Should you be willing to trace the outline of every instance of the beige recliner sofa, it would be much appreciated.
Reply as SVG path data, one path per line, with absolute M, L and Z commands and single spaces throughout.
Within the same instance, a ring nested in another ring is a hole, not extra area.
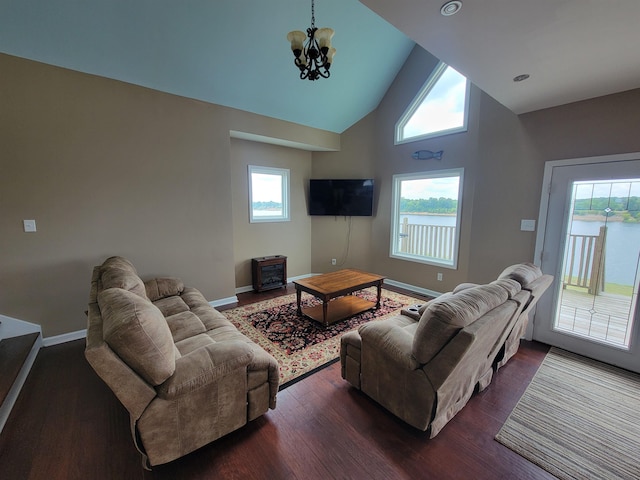
M 112 257 L 94 268 L 90 295 L 85 356 L 95 371 L 106 383 L 129 412 L 134 443 L 142 454 L 145 467 L 169 462 L 237 429 L 275 407 L 279 380 L 278 365 L 275 359 L 243 335 L 194 288 L 185 287 L 178 278 L 158 278 L 143 282 L 130 262 L 122 257 Z
M 490 384 L 494 372 L 516 353 L 531 310 L 553 279 L 551 275 L 543 275 L 538 266 L 529 263 L 515 265 L 505 269 L 496 281 L 486 285 L 462 284 L 455 289 L 417 308 L 403 310 L 402 314 L 385 320 L 370 322 L 341 337 L 341 355 L 342 377 L 404 421 L 434 437 L 456 413 L 464 407 L 476 389 L 483 390 Z

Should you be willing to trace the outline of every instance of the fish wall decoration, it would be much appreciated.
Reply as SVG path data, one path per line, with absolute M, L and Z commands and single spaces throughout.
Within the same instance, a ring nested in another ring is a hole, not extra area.
M 442 159 L 443 151 L 433 152 L 429 150 L 421 150 L 417 151 L 412 154 L 412 158 L 419 160 L 424 160 L 433 159 L 440 160 Z

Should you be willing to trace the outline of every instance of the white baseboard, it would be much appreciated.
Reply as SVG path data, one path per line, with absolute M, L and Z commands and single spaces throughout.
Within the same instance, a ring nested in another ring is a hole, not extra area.
M 8 419 L 12 409 L 18 397 L 23 386 L 34 363 L 42 344 L 42 338 L 39 336 L 34 343 L 20 371 L 0 408 L 0 433 L 1 433 Z
M 237 294 L 249 292 L 254 290 L 252 285 L 248 285 L 246 286 L 238 287 L 235 289 L 235 293 Z M 300 276 L 290 277 L 287 279 L 287 283 L 300 279 L 308 278 L 318 274 L 316 274 L 310 273 L 312 274 L 298 275 Z
M 410 291 L 424 295 L 428 296 L 437 297 L 443 293 L 408 284 L 396 281 L 389 279 L 385 279 L 383 282 L 388 284 L 399 288 L 403 288 Z M 318 273 L 312 273 L 294 277 L 288 278 L 288 282 L 311 277 L 318 275 Z M 236 294 L 244 293 L 248 292 L 253 291 L 253 286 L 249 285 L 250 286 L 245 286 L 236 288 Z
M 215 308 L 220 306 L 227 305 L 233 303 L 237 303 L 238 301 L 237 295 L 232 297 L 228 297 L 208 302 L 209 304 Z
M 86 329 L 45 338 L 38 337 L 31 350 L 20 373 L 0 409 L 0 432 L 1 432 L 17 399 L 21 389 L 25 381 L 41 347 L 47 347 L 85 338 L 87 331 Z M 30 333 L 41 333 L 41 326 L 0 315 L 0 320 L 2 323 L 4 339 Z M 385 279 L 384 283 L 424 295 L 436 297 L 442 293 L 389 279 Z M 238 301 L 237 295 L 208 302 L 214 307 L 230 304 Z M 314 276 L 318 274 L 307 274 L 287 279 L 289 282 Z M 238 287 L 235 293 L 243 293 L 253 290 L 252 286 Z
M 0 339 L 9 338 L 35 333 L 41 333 L 41 327 L 40 325 L 20 320 L 10 317 L 4 315 L 0 315 Z
M 55 336 L 43 338 L 42 347 L 47 347 L 64 343 L 71 341 L 82 339 L 86 338 L 87 329 L 79 330 L 80 331 L 71 332 Z
M 249 292 L 254 290 L 252 285 L 247 285 L 249 286 L 238 287 L 235 289 L 235 293 L 238 294 Z
M 437 297 L 443 294 L 437 291 L 431 290 L 400 282 L 389 279 L 385 279 L 383 282 L 396 287 L 401 288 L 417 293 L 428 296 Z
M 289 278 L 288 281 L 290 282 L 301 279 L 308 278 L 313 276 L 320 275 L 316 273 L 308 273 L 310 274 L 306 274 L 293 277 Z
M 2 315 L 0 315 L 0 319 L 2 331 L 0 338 L 9 338 L 31 333 L 41 333 L 41 326 Z M 56 345 L 75 340 L 86 338 L 86 329 L 45 338 L 38 341 L 39 345 L 46 347 Z M 385 279 L 384 283 L 424 295 L 436 297 L 442 293 L 435 291 L 396 281 L 389 279 Z M 237 296 L 233 296 L 215 300 L 208 302 L 213 308 L 239 302 Z M 288 278 L 288 282 L 311 277 L 317 275 L 316 273 L 302 275 Z M 236 287 L 236 294 L 251 291 L 253 290 L 253 286 Z

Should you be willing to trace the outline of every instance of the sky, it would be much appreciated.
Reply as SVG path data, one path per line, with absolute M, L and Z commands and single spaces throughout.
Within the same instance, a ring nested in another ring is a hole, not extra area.
M 574 182 L 576 199 L 612 197 L 640 196 L 640 179 L 620 179 L 622 180 L 590 181 L 586 181 Z
M 402 183 L 401 197 L 408 199 L 416 199 L 441 198 L 439 197 L 454 199 L 458 198 L 459 177 L 445 177 L 439 178 L 412 180 L 404 180 Z
M 281 185 L 282 177 L 279 175 L 273 175 L 257 173 L 253 172 L 252 175 L 252 198 L 253 202 L 259 202 L 263 201 L 265 202 L 272 201 L 278 203 L 282 203 L 282 194 Z
M 451 67 L 448 67 L 428 93 L 426 97 L 407 123 L 404 128 L 404 138 L 412 137 L 443 130 L 460 127 L 464 124 L 464 114 L 466 91 L 466 78 Z

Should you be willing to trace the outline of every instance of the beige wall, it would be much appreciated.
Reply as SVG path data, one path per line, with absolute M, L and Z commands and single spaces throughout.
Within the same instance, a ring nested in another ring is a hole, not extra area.
M 372 217 L 354 217 L 312 216 L 311 268 L 313 273 L 324 273 L 344 268 L 360 268 L 366 270 L 372 268 L 373 261 L 370 250 Z M 345 132 L 341 139 L 341 151 L 333 153 L 313 153 L 312 178 L 331 178 L 356 179 L 373 178 L 375 183 L 374 213 L 378 206 L 378 183 L 379 179 L 374 170 L 375 145 L 373 116 L 369 115 Z M 335 258 L 338 264 L 333 266 L 330 261 Z
M 432 290 L 445 291 L 468 278 L 469 258 L 471 250 L 471 222 L 474 209 L 474 192 L 473 171 L 477 162 L 477 154 L 480 90 L 472 90 L 469 132 L 395 146 L 393 142 L 396 122 L 413 99 L 437 63 L 437 59 L 418 47 L 412 53 L 376 111 L 344 133 L 341 140 L 342 150 L 336 153 L 314 153 L 313 168 L 314 176 L 341 176 L 346 168 L 354 175 L 370 172 L 376 178 L 376 212 L 374 217 L 363 222 L 360 237 L 352 238 L 349 250 L 358 252 L 359 257 L 353 259 L 351 267 L 371 269 L 394 280 Z M 389 258 L 392 178 L 394 174 L 446 169 L 465 167 L 465 181 L 459 268 L 455 270 L 447 269 Z M 335 225 L 325 219 L 321 223 L 314 219 L 313 224 L 314 243 L 319 243 L 320 247 L 312 249 L 312 265 L 325 272 L 330 251 L 340 250 L 344 242 L 339 223 Z M 410 156 L 413 152 L 421 149 L 446 151 L 443 161 L 417 161 Z M 444 272 L 444 282 L 436 282 L 436 272 Z M 369 238 L 364 234 L 369 226 Z
M 521 115 L 522 125 L 528 141 L 533 147 L 537 158 L 544 161 L 597 156 L 640 151 L 640 89 L 624 92 Z
M 91 268 L 113 254 L 129 256 L 144 277 L 172 274 L 201 289 L 209 300 L 225 299 L 250 282 L 247 263 L 251 257 L 277 253 L 289 256 L 289 276 L 332 270 L 330 258 L 344 260 L 343 266 L 372 270 L 398 281 L 437 291 L 447 291 L 461 281 L 490 281 L 508 263 L 533 260 L 535 233 L 519 231 L 521 218 L 537 218 L 544 164 L 547 160 L 640 151 L 640 89 L 516 117 L 477 88 L 472 88 L 469 130 L 463 133 L 397 146 L 392 145 L 394 124 L 426 79 L 437 60 L 416 47 L 377 110 L 339 136 L 275 120 L 0 54 L 0 310 L 0 314 L 42 325 L 45 337 L 83 329 Z M 465 167 L 462 232 L 459 267 L 456 271 L 388 258 L 391 182 L 392 174 Z M 344 218 L 306 217 L 306 201 L 289 225 L 273 228 L 247 224 L 246 172 L 248 162 L 292 169 L 293 196 L 306 199 L 307 178 L 376 178 L 376 216 L 371 218 L 353 218 L 350 231 Z M 228 138 L 231 129 L 307 147 L 341 151 L 314 153 Z M 419 149 L 444 150 L 443 161 L 415 161 L 410 154 Z M 22 219 L 36 219 L 39 232 L 22 232 Z M 436 282 L 436 272 L 444 272 L 444 282 Z
M 287 276 L 292 277 L 308 274 L 310 270 L 311 219 L 307 214 L 305 186 L 311 174 L 311 152 L 279 146 L 263 144 L 251 141 L 231 139 L 232 176 L 233 233 L 235 272 L 235 286 L 240 288 L 252 285 L 251 266 L 251 258 L 279 254 L 287 257 Z M 290 214 L 291 220 L 287 222 L 249 223 L 248 174 L 248 165 L 254 165 L 289 169 L 290 179 Z
M 476 164 L 480 91 L 473 87 L 471 91 L 468 128 L 467 132 L 398 145 L 393 144 L 396 122 L 413 100 L 439 61 L 421 48 L 416 47 L 377 110 L 375 170 L 381 178 L 380 205 L 373 226 L 373 253 L 376 263 L 376 270 L 394 280 L 436 291 L 446 291 L 468 278 L 467 272 L 469 263 L 471 219 L 475 208 L 473 174 Z M 389 258 L 392 182 L 392 175 L 397 174 L 432 171 L 464 167 L 464 180 L 458 268 L 455 270 Z M 443 160 L 413 160 L 412 152 L 423 150 L 444 151 Z M 436 282 L 437 272 L 443 272 L 443 282 Z
M 334 149 L 340 136 L 280 121 L 51 66 L 0 54 L 0 167 L 0 315 L 42 325 L 45 338 L 86 328 L 85 314 L 92 267 L 114 253 L 131 259 L 144 279 L 163 274 L 182 277 L 186 284 L 198 287 L 210 301 L 235 296 L 236 272 L 233 224 L 233 193 L 230 130 L 242 130 L 247 122 L 252 133 L 290 141 L 299 137 L 304 144 Z M 293 252 L 293 275 L 309 269 L 309 257 L 298 244 L 281 253 Z M 309 152 L 293 155 L 302 159 L 298 177 L 309 176 Z M 22 219 L 36 219 L 38 232 L 23 233 Z M 286 245 L 286 237 L 270 240 L 270 244 Z M 309 244 L 309 234 L 302 231 L 300 244 Z M 265 146 L 267 157 L 274 157 L 274 150 Z M 254 255 L 247 250 L 237 255 Z M 301 197 L 299 186 L 294 195 Z
M 308 127 L 290 122 L 275 119 L 235 109 L 228 109 L 231 132 L 231 136 L 235 138 L 250 139 L 257 141 L 265 141 L 271 144 L 282 145 L 308 151 L 340 151 L 340 135 L 335 133 Z
M 377 213 L 370 223 L 371 240 L 352 241 L 350 249 L 360 251 L 363 257 L 352 266 L 371 269 L 394 280 L 440 292 L 450 290 L 461 281 L 490 282 L 506 266 L 513 263 L 533 260 L 536 233 L 520 231 L 520 221 L 525 218 L 537 220 L 545 161 L 566 158 L 640 151 L 640 90 L 623 93 L 523 115 L 519 118 L 476 87 L 472 87 L 469 126 L 467 132 L 397 146 L 393 145 L 395 123 L 426 80 L 438 60 L 416 46 L 376 111 L 342 135 L 342 152 L 314 154 L 313 170 L 324 175 L 339 175 L 345 169 L 371 171 L 371 166 L 359 165 L 360 158 L 347 152 L 348 145 L 360 145 L 369 142 L 368 152 L 377 184 Z M 391 181 L 394 174 L 457 168 L 465 168 L 459 262 L 457 271 L 389 258 L 391 203 Z M 327 222 L 321 224 L 313 220 L 314 241 L 321 246 L 312 250 L 312 266 L 325 266 L 328 252 L 338 250 L 342 244 L 339 228 Z M 410 158 L 413 152 L 422 149 L 445 152 L 442 160 L 417 161 Z M 444 282 L 436 281 L 437 272 L 443 272 Z M 322 241 L 316 241 L 316 232 L 321 235 Z M 321 158 L 324 169 L 317 165 Z
M 478 142 L 475 167 L 472 171 L 472 183 L 474 190 L 474 208 L 471 228 L 468 278 L 474 281 L 492 281 L 506 266 L 516 263 L 534 260 L 535 232 L 520 231 L 521 219 L 532 219 L 537 221 L 543 172 L 543 162 L 535 155 L 527 141 L 518 118 L 511 112 L 486 94 L 482 94 L 480 105 L 480 120 L 478 126 Z

